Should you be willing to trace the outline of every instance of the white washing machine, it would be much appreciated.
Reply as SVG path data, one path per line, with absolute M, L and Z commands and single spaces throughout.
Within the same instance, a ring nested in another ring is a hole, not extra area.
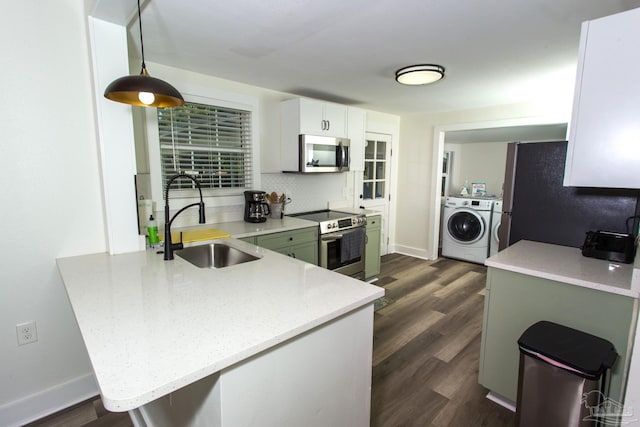
M 498 252 L 499 248 L 499 239 L 498 230 L 500 226 L 501 222 L 502 210 L 502 200 L 494 200 L 493 204 L 491 220 L 491 236 L 489 250 L 489 256 L 493 256 Z
M 442 256 L 483 264 L 488 256 L 491 236 L 491 220 L 493 200 L 489 199 L 454 197 L 447 197 L 444 208 L 442 238 Z

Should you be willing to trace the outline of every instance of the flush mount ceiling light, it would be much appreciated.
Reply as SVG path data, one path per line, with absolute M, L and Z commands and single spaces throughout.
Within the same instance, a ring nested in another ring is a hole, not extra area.
M 132 105 L 147 107 L 156 107 L 160 108 L 181 106 L 185 102 L 178 90 L 168 83 L 162 80 L 149 76 L 145 66 L 140 6 L 140 0 L 137 0 L 140 35 L 142 63 L 140 74 L 127 76 L 116 79 L 106 88 L 104 95 L 107 98 L 114 101 Z
M 445 72 L 445 68 L 439 65 L 433 64 L 423 64 L 419 65 L 414 65 L 402 68 L 396 71 L 396 81 L 402 84 L 409 85 L 423 85 L 435 82 L 443 78 Z

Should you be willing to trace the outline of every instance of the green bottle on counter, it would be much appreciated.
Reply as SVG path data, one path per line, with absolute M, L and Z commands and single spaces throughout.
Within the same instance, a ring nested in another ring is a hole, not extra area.
M 154 215 L 151 215 L 147 224 L 148 242 L 150 247 L 155 247 L 159 242 L 158 230 L 157 223 L 153 216 Z

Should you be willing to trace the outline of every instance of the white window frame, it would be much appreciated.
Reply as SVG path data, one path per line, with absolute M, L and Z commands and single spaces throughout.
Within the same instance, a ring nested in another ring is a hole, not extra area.
M 252 164 L 251 173 L 252 188 L 260 188 L 260 177 L 259 110 L 259 103 L 257 97 L 238 94 L 206 88 L 197 88 L 185 89 L 183 85 L 179 87 L 186 102 L 216 106 L 247 111 L 251 112 L 251 135 L 250 139 Z M 164 190 L 162 180 L 161 160 L 157 112 L 155 108 L 146 108 L 145 113 L 146 124 L 145 128 L 148 147 L 150 180 L 152 197 L 156 204 L 156 209 L 160 210 L 164 204 Z M 210 207 L 240 205 L 244 204 L 243 188 L 218 190 L 212 189 L 203 191 L 205 206 Z M 182 190 L 171 188 L 170 193 L 170 205 L 172 212 L 199 199 L 198 190 Z

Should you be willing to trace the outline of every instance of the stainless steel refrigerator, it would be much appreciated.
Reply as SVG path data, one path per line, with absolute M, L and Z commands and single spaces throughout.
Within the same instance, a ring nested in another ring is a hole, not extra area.
M 623 233 L 635 233 L 638 227 L 637 218 L 632 218 L 638 214 L 640 190 L 600 188 L 564 187 L 563 182 L 567 144 L 566 140 L 557 142 L 513 143 L 508 144 L 503 193 L 503 210 L 499 232 L 499 251 L 520 240 L 529 240 L 579 248 L 583 244 L 587 232 L 591 230 L 602 230 Z

